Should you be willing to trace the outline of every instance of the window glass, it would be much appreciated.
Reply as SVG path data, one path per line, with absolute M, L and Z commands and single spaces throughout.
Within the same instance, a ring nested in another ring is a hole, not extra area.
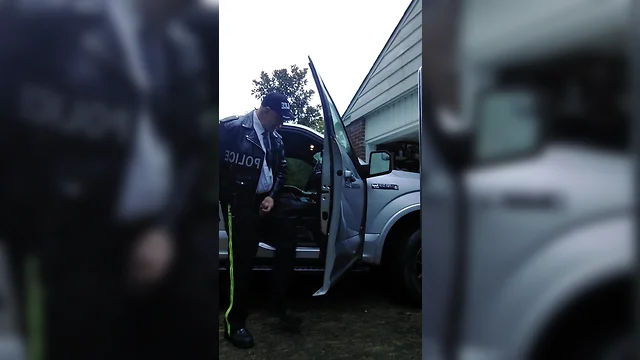
M 519 90 L 517 91 L 498 91 L 488 94 L 480 100 L 478 118 L 478 136 L 475 142 L 475 153 L 478 159 L 492 159 L 508 155 L 521 153 L 533 150 L 538 143 L 540 136 L 540 120 L 538 113 L 537 98 L 533 92 Z
M 302 160 L 294 158 L 286 158 L 287 162 L 287 172 L 285 180 L 285 185 L 291 185 L 297 187 L 301 189 L 305 189 L 308 180 L 313 170 L 313 166 L 310 164 Z
M 352 158 L 352 149 L 348 138 L 348 134 L 344 125 L 342 122 L 341 117 L 326 88 L 322 79 L 320 79 L 321 89 L 329 103 L 329 109 L 333 121 L 333 125 L 335 132 L 337 141 L 342 150 L 346 152 Z
M 629 151 L 629 112 L 624 99 L 628 93 L 628 82 L 625 74 L 627 67 L 623 56 L 593 57 L 578 53 L 571 56 L 567 55 L 556 59 L 550 59 L 543 67 L 529 66 L 516 67 L 503 71 L 497 78 L 506 84 L 522 84 L 536 89 L 545 99 L 544 113 L 549 128 L 545 129 L 547 141 L 554 142 L 575 144 L 608 151 Z M 508 132 L 510 137 L 521 136 L 520 141 L 527 141 L 526 135 Z

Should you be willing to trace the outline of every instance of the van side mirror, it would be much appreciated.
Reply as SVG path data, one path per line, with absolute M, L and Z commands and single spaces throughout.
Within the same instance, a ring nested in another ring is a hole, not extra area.
M 389 152 L 381 150 L 371 152 L 369 158 L 369 176 L 377 176 L 384 175 L 390 173 L 393 169 L 393 163 L 391 155 Z
M 529 157 L 542 148 L 543 142 L 543 125 L 542 98 L 530 89 L 524 88 L 502 89 L 490 90 L 480 95 L 476 103 L 474 117 L 474 131 L 472 151 L 473 163 L 479 165 L 518 158 Z

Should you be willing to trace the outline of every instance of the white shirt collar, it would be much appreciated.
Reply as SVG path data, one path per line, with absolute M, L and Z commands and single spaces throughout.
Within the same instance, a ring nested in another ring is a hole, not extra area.
M 136 33 L 140 31 L 142 27 L 142 16 L 139 4 L 137 0 L 109 0 L 110 5 L 117 9 L 117 16 L 122 17 L 122 20 L 126 22 L 131 28 Z
M 107 0 L 109 14 L 120 42 L 124 49 L 127 64 L 130 72 L 138 86 L 144 91 L 148 91 L 150 84 L 142 60 L 142 55 L 140 51 L 140 45 L 138 33 L 141 27 L 141 14 L 137 1 L 125 0 Z

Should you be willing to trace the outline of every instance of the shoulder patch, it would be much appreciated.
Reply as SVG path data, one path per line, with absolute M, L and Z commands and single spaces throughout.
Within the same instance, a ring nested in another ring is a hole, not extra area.
M 225 118 L 224 118 L 220 120 L 221 124 L 223 122 L 226 122 L 239 119 L 241 117 L 237 116 L 230 116 Z
M 87 14 L 94 14 L 102 12 L 105 6 L 105 0 L 15 0 L 16 8 L 21 11 L 32 11 L 36 12 L 45 11 L 61 11 L 86 15 Z

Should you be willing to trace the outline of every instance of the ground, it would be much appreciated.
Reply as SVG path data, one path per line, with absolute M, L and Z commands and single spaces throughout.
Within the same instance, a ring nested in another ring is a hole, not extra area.
M 249 319 L 248 326 L 256 339 L 256 346 L 249 350 L 236 349 L 222 338 L 223 312 L 228 304 L 228 293 L 224 279 L 227 273 L 221 273 L 220 352 L 220 360 L 338 360 L 342 359 L 359 360 L 406 360 L 421 359 L 421 322 L 420 309 L 400 305 L 389 299 L 378 278 L 368 273 L 356 273 L 347 275 L 325 297 L 310 297 L 320 287 L 321 279 L 318 275 L 299 275 L 294 278 L 292 296 L 295 309 L 304 319 L 302 334 L 292 335 L 277 331 L 258 308 L 266 292 L 268 284 L 266 274 L 258 274 L 252 294 L 256 307 Z M 36 284 L 30 283 L 29 290 L 32 300 L 29 305 L 29 321 L 34 332 L 29 345 L 32 351 L 29 359 L 41 359 L 40 327 L 38 302 L 40 295 Z M 13 339 L 7 336 L 12 333 L 11 320 L 7 313 L 0 311 L 0 358 L 9 360 L 23 358 L 9 355 L 14 347 Z M 2 252 L 0 246 L 0 293 L 7 294 L 7 281 Z M 35 263 L 29 262 L 28 271 L 32 276 L 35 272 Z M 3 307 L 4 312 L 10 309 Z
M 264 298 L 268 284 L 266 274 L 257 274 L 254 283 L 258 284 L 252 292 L 254 304 L 247 326 L 256 339 L 256 346 L 249 350 L 236 349 L 223 339 L 224 310 L 228 304 L 228 292 L 224 281 L 227 273 L 221 273 L 220 326 L 220 360 L 244 359 L 277 360 L 337 360 L 342 359 L 361 360 L 406 360 L 421 359 L 421 322 L 420 309 L 403 306 L 389 299 L 377 276 L 365 272 L 350 274 L 341 280 L 327 295 L 320 297 L 310 296 L 320 287 L 321 277 L 314 274 L 297 275 L 294 280 L 292 295 L 295 309 L 304 319 L 302 333 L 293 335 L 280 332 L 260 310 L 260 299 Z

